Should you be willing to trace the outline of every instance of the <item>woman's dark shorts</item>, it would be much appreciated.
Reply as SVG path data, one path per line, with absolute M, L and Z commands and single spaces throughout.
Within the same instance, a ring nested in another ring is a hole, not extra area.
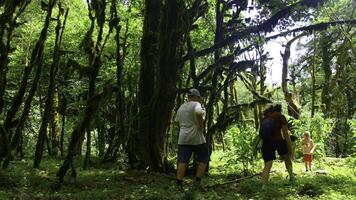
M 210 158 L 209 159 L 209 151 L 206 143 L 202 144 L 196 145 L 178 145 L 178 162 L 188 164 L 189 162 L 189 160 L 193 152 L 197 155 L 197 161 L 200 162 L 204 163 L 208 163 Z
M 282 156 L 288 154 L 288 148 L 287 144 L 285 140 L 280 140 L 282 141 L 274 141 L 266 142 L 264 141 L 262 145 L 262 157 L 265 162 L 266 162 L 277 159 L 276 158 L 275 151 L 279 152 L 278 153 L 278 155 Z

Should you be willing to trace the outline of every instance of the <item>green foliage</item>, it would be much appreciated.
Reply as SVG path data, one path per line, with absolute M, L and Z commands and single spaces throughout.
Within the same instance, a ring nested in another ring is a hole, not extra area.
M 251 165 L 253 168 L 255 164 L 255 157 L 253 156 L 255 151 L 254 141 L 256 137 L 257 134 L 255 129 L 251 126 L 247 125 L 237 127 L 233 127 L 228 130 L 225 135 L 226 146 L 230 147 L 229 148 L 229 152 L 228 155 L 230 159 L 228 159 L 226 163 L 231 166 L 234 163 L 241 163 L 242 165 L 242 169 L 247 173 L 250 169 Z
M 322 187 L 321 189 L 320 185 L 315 185 L 311 183 L 304 183 L 306 184 L 302 184 L 298 189 L 298 193 L 303 196 L 315 197 L 321 195 L 323 192 Z
M 292 133 L 298 138 L 297 142 L 297 146 L 300 146 L 300 142 L 303 138 L 304 131 L 309 131 L 313 140 L 315 147 L 314 155 L 317 160 L 327 155 L 328 149 L 327 142 L 329 138 L 333 125 L 332 119 L 325 119 L 321 113 L 316 113 L 316 115 L 312 118 L 309 117 L 309 113 L 300 115 L 302 116 L 298 120 L 294 119 L 292 121 Z M 302 156 L 301 148 L 297 148 L 296 151 L 297 158 Z
M 49 30 L 49 37 L 46 43 L 44 58 L 44 69 L 40 85 L 31 110 L 30 118 L 25 128 L 23 143 L 26 159 L 19 161 L 13 161 L 14 167 L 5 175 L 0 175 L 0 199 L 10 198 L 31 199 L 101 199 L 105 198 L 132 199 L 176 199 L 182 197 L 186 199 L 224 199 L 226 194 L 226 199 L 255 198 L 283 198 L 287 195 L 298 198 L 306 197 L 335 198 L 354 195 L 349 191 L 338 192 L 330 183 L 341 187 L 344 183 L 350 187 L 356 180 L 345 178 L 350 175 L 355 176 L 356 159 L 349 158 L 346 163 L 337 163 L 331 178 L 307 176 L 300 180 L 297 187 L 284 187 L 284 179 L 280 178 L 281 170 L 273 180 L 277 182 L 271 185 L 271 189 L 264 193 L 259 190 L 259 180 L 254 179 L 235 184 L 225 189 L 214 189 L 205 194 L 199 194 L 192 192 L 181 194 L 171 187 L 172 182 L 162 175 L 155 176 L 151 174 L 127 172 L 124 176 L 120 170 L 127 167 L 125 154 L 131 150 L 117 147 L 121 158 L 120 164 L 106 168 L 96 163 L 91 166 L 99 167 L 82 173 L 75 184 L 65 184 L 60 192 L 50 192 L 60 161 L 46 159 L 42 170 L 32 170 L 30 160 L 35 148 L 45 94 L 48 83 L 49 66 L 52 62 L 51 57 L 54 45 L 54 20 Z M 354 28 L 337 26 L 326 30 L 330 36 L 332 60 L 331 67 L 333 72 L 329 96 L 332 100 L 331 109 L 324 112 L 326 118 L 318 111 L 313 118 L 309 118 L 312 85 L 310 79 L 311 66 L 316 67 L 316 88 L 322 88 L 325 80 L 321 66 L 323 59 L 318 44 L 322 37 L 315 32 L 315 38 L 306 46 L 301 47 L 309 49 L 301 62 L 295 92 L 301 92 L 301 104 L 304 108 L 301 118 L 292 122 L 294 134 L 299 138 L 297 147 L 304 131 L 309 130 L 316 146 L 315 154 L 319 167 L 330 168 L 333 163 L 320 158 L 331 155 L 330 136 L 334 122 L 343 117 L 347 117 L 350 130 L 337 142 L 346 143 L 352 148 L 349 152 L 356 157 L 356 119 L 351 119 L 355 109 L 355 93 L 350 92 L 356 83 L 354 70 L 355 50 Z M 64 146 L 68 146 L 69 134 L 80 119 L 86 98 L 87 82 L 88 77 L 82 71 L 88 67 L 88 58 L 79 46 L 89 26 L 87 3 L 82 0 L 62 0 L 64 7 L 70 9 L 63 40 L 61 65 L 57 82 L 60 94 L 67 98 L 67 107 L 63 114 L 66 118 Z M 144 1 L 118 1 L 117 10 L 119 14 L 121 30 L 120 41 L 120 50 L 123 73 L 121 86 L 124 91 L 125 112 L 128 118 L 126 126 L 132 132 L 137 122 L 137 86 L 140 74 L 140 58 L 144 8 Z M 212 178 L 206 179 L 212 182 L 214 177 L 222 181 L 255 171 L 261 164 L 254 155 L 257 132 L 253 125 L 240 121 L 238 125 L 231 128 L 224 134 L 227 152 L 217 152 L 211 164 Z M 11 103 L 11 99 L 17 90 L 23 69 L 28 63 L 29 57 L 42 26 L 45 12 L 41 8 L 41 1 L 32 1 L 25 13 L 19 17 L 19 26 L 15 30 L 11 44 L 14 49 L 10 54 L 10 62 L 7 76 L 8 85 L 5 97 L 7 110 Z M 195 50 L 199 50 L 211 47 L 214 43 L 215 23 L 215 0 L 208 0 L 209 6 L 208 12 L 196 21 L 189 33 Z M 101 91 L 107 84 L 116 84 L 116 44 L 114 38 L 115 34 L 111 34 L 103 51 L 102 60 L 102 67 L 98 77 L 96 90 Z M 315 16 L 315 22 L 354 18 L 355 14 L 353 7 L 355 1 L 347 0 L 329 1 L 315 13 L 310 12 Z M 91 127 L 93 129 L 92 152 L 97 152 L 96 129 L 103 124 L 104 143 L 108 147 L 110 130 L 115 128 L 115 102 L 111 95 L 100 108 L 98 117 Z M 257 15 L 258 21 L 262 21 L 278 11 L 286 5 L 290 5 L 296 1 L 295 0 L 251 1 L 257 4 L 263 2 L 262 11 Z M 227 29 L 222 38 L 228 38 L 237 32 L 243 32 L 247 25 L 240 16 L 233 16 L 235 11 L 227 10 L 224 20 Z M 236 93 L 236 99 L 227 106 L 254 101 L 257 97 L 244 87 L 242 82 L 236 78 L 234 72 L 231 87 Z M 202 88 L 211 86 L 211 80 L 215 71 L 221 71 L 217 82 L 223 83 L 229 73 L 232 63 L 225 63 L 210 72 L 199 84 Z M 229 54 L 252 43 L 266 42 L 259 33 L 258 40 L 253 37 L 230 44 L 228 48 L 219 50 L 219 57 Z M 213 54 L 195 59 L 196 71 L 198 75 L 215 61 Z M 178 90 L 191 86 L 188 62 L 184 62 L 178 79 L 185 85 L 179 85 Z M 299 16 L 292 19 L 282 20 L 282 28 L 298 21 L 298 17 L 307 17 L 303 11 Z M 233 59 L 234 61 L 261 59 L 253 54 L 249 55 L 245 54 Z M 253 78 L 254 89 L 258 88 L 258 78 L 253 70 L 245 75 Z M 77 70 L 66 65 L 69 59 L 74 60 L 80 64 Z M 222 95 L 217 94 L 215 105 L 221 109 L 223 105 Z M 282 101 L 282 91 L 277 89 L 272 99 Z M 182 56 L 187 55 L 184 38 L 180 47 Z M 173 135 L 168 143 L 172 146 L 176 144 L 176 135 Z M 99 16 L 101 21 L 109 19 L 109 12 Z M 128 136 L 120 136 L 121 142 L 126 145 Z M 243 22 L 233 26 L 227 25 L 235 20 Z M 247 14 L 247 0 L 241 5 Z M 252 117 L 251 110 L 246 109 L 247 118 Z M 82 160 L 78 158 L 74 165 L 81 166 Z M 316 95 L 317 107 L 319 103 L 320 89 Z M 297 158 L 301 156 L 300 148 L 297 148 Z M 1 112 L 0 123 L 5 118 Z M 277 161 L 277 169 L 283 169 Z M 349 165 L 352 172 L 344 167 Z M 53 16 L 59 11 L 56 7 Z M 213 118 L 219 115 L 213 112 Z M 190 6 L 191 0 L 185 4 Z M 235 96 L 231 92 L 227 96 Z M 346 174 L 340 174 L 343 169 Z M 104 32 L 108 32 L 107 25 Z M 13 189 L 8 186 L 20 189 Z
M 85 171 L 81 171 L 81 176 L 77 178 L 75 182 L 71 181 L 70 176 L 66 177 L 65 182 L 60 190 L 54 190 L 54 186 L 56 182 L 55 175 L 61 161 L 60 159 L 53 159 L 45 157 L 43 163 L 46 168 L 38 170 L 32 168 L 32 161 L 28 159 L 24 159 L 20 161 L 15 161 L 11 168 L 6 171 L 0 171 L 0 199 L 52 199 L 69 200 L 86 199 L 90 200 L 103 199 L 128 199 L 132 200 L 155 199 L 161 199 L 165 200 L 174 199 L 205 199 L 209 200 L 222 199 L 232 200 L 237 199 L 308 199 L 312 198 L 323 199 L 354 199 L 356 196 L 356 178 L 354 169 L 350 163 L 356 163 L 356 158 L 340 159 L 324 159 L 323 166 L 328 173 L 327 175 L 318 175 L 314 172 L 306 173 L 302 172 L 304 167 L 304 163 L 294 163 L 294 170 L 297 175 L 297 182 L 293 185 L 287 184 L 286 174 L 284 164 L 280 162 L 275 162 L 273 168 L 276 172 L 271 174 L 271 178 L 266 191 L 261 191 L 261 186 L 260 179 L 257 177 L 222 186 L 213 186 L 204 191 L 195 190 L 192 186 L 194 177 L 186 177 L 184 191 L 180 192 L 175 186 L 174 175 L 170 175 L 155 173 L 149 173 L 141 171 L 121 171 L 115 164 L 105 165 L 99 164 Z M 226 174 L 238 174 L 239 163 L 230 163 L 236 167 L 227 168 L 224 158 L 229 155 L 227 152 L 218 151 L 213 153 L 209 176 L 203 178 L 203 186 L 230 181 L 237 178 Z M 259 169 L 263 169 L 261 161 L 258 165 Z
M 351 136 L 349 140 L 350 146 L 352 149 L 351 153 L 352 152 L 353 152 L 352 156 L 356 157 L 356 119 L 354 118 L 348 121 L 350 129 Z

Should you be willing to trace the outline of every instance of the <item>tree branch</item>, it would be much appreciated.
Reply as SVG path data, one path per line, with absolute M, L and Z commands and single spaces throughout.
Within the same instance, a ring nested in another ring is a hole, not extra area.
M 233 35 L 225 39 L 218 43 L 217 43 L 210 47 L 197 52 L 196 53 L 192 55 L 188 55 L 183 58 L 183 61 L 185 61 L 191 57 L 199 57 L 212 53 L 218 49 L 222 48 L 231 44 L 238 41 L 238 40 L 243 39 L 251 35 L 252 34 L 256 34 L 262 32 L 272 32 L 274 27 L 278 24 L 279 20 L 283 18 L 288 17 L 291 12 L 292 12 L 295 7 L 302 6 L 315 7 L 319 4 L 323 2 L 323 0 L 303 0 L 296 3 L 286 7 L 282 9 L 275 14 L 270 18 L 264 22 L 256 26 L 252 26 L 242 31 L 239 31 Z

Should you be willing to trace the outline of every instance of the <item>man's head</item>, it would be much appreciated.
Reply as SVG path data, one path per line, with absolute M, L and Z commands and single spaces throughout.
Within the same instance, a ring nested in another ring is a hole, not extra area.
M 271 113 L 276 112 L 282 112 L 282 108 L 281 104 L 269 104 L 269 105 L 263 112 L 265 116 Z
M 273 105 L 269 105 L 263 112 L 265 116 L 268 115 L 268 114 L 273 112 L 274 106 Z
M 197 89 L 193 88 L 191 89 L 187 92 L 188 98 L 188 100 L 200 100 L 201 95 L 200 94 L 200 93 Z
M 282 108 L 281 104 L 276 104 L 274 107 L 273 111 L 276 112 L 282 112 Z

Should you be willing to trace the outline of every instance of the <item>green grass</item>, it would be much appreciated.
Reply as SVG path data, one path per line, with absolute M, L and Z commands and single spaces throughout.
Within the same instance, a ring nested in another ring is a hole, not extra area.
M 277 161 L 273 165 L 273 170 L 267 190 L 262 191 L 260 181 L 258 176 L 235 183 L 209 187 L 208 191 L 204 192 L 191 190 L 193 176 L 188 176 L 185 181 L 185 191 L 181 192 L 175 187 L 174 174 L 147 173 L 140 171 L 122 171 L 122 165 L 97 165 L 86 171 L 78 169 L 78 177 L 75 182 L 71 180 L 69 174 L 60 190 L 56 190 L 56 180 L 55 175 L 61 163 L 61 159 L 53 159 L 45 158 L 42 163 L 43 169 L 39 170 L 32 168 L 32 160 L 27 159 L 20 161 L 14 161 L 9 169 L 0 171 L 0 199 L 51 199 L 55 200 L 86 199 L 170 199 L 262 199 L 356 199 L 356 189 L 355 158 L 343 159 L 323 159 L 316 168 L 327 170 L 327 175 L 320 175 L 313 172 L 305 173 L 303 163 L 296 161 L 293 166 L 297 175 L 297 181 L 293 184 L 289 184 L 283 163 Z M 239 163 L 226 162 L 232 155 L 220 152 L 215 152 L 212 157 L 210 172 L 203 180 L 203 185 L 208 186 L 233 180 L 247 174 L 258 172 L 262 169 L 262 163 L 259 159 L 249 170 L 243 174 Z

